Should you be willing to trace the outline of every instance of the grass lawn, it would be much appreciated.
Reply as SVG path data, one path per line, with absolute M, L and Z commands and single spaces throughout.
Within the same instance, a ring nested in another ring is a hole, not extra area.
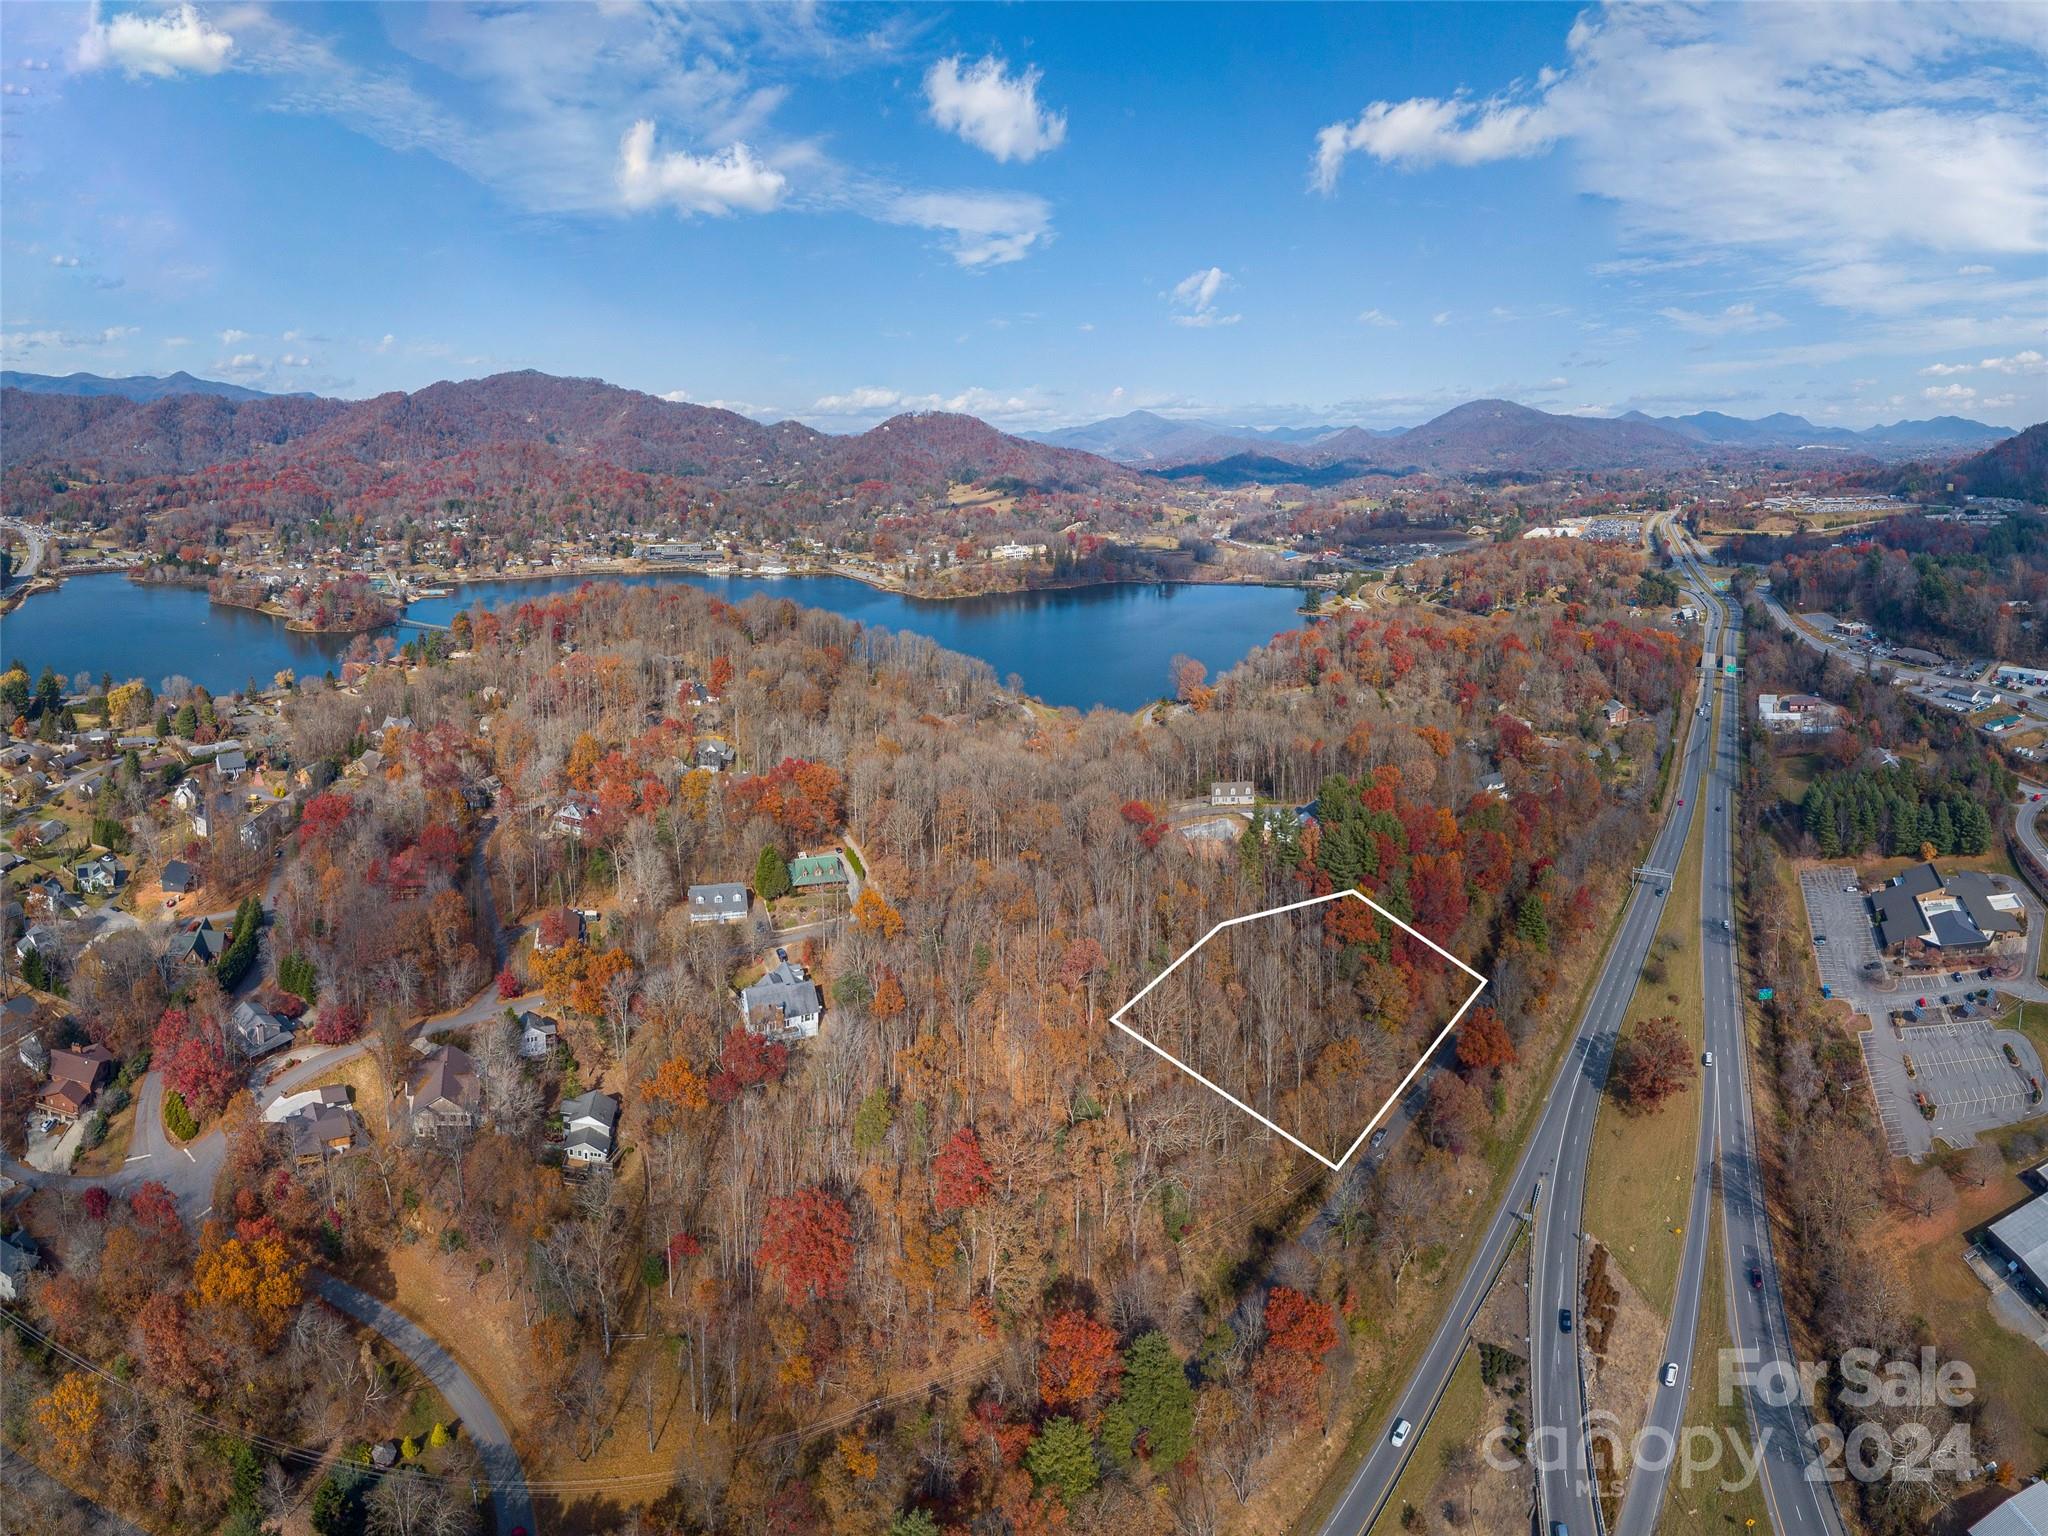
M 1692 1178 L 1702 1096 L 1697 1078 L 1650 1115 L 1627 1115 L 1603 1099 L 1595 1126 L 1586 1179 L 1585 1229 L 1604 1243 L 1635 1289 L 1664 1321 L 1669 1318 L 1685 1238 L 1673 1229 L 1682 1223 Z M 1673 1016 L 1698 1055 L 1704 1036 L 1700 941 L 1702 856 L 1706 816 L 1695 817 L 1652 949 L 1663 952 L 1664 982 L 1641 978 L 1622 1026 L 1624 1035 L 1645 1018 Z
M 1977 1453 L 2010 1461 L 2023 1478 L 2048 1470 L 2048 1372 L 2037 1349 L 2001 1326 L 1991 1311 L 1988 1293 L 1963 1260 L 1964 1233 L 2018 1205 L 2028 1191 L 2011 1175 L 1978 1189 L 1958 1179 L 1956 1208 L 1932 1221 L 1895 1220 L 1871 1248 L 1893 1256 L 1896 1277 L 1917 1317 L 1944 1357 L 1967 1362 L 1975 1373 L 1979 1399 L 2001 1405 L 2003 1412 L 1987 1416 L 1977 1431 Z M 2044 1122 L 2036 1121 L 2025 1127 L 2039 1135 Z
M 1371 1528 L 1369 1536 L 1393 1536 L 1406 1529 L 1401 1518 L 1404 1506 L 1413 1506 L 1420 1514 L 1431 1506 L 1433 1494 L 1443 1474 L 1445 1451 L 1454 1446 L 1475 1444 L 1485 1401 L 1477 1350 L 1468 1344 L 1430 1421 L 1417 1431 L 1420 1436 L 1380 1515 Z
M 1681 1488 L 1676 1465 L 1667 1484 L 1667 1501 L 1658 1529 L 1674 1536 L 1697 1536 L 1746 1529 L 1744 1522 L 1753 1519 L 1757 1530 L 1767 1530 L 1770 1524 L 1762 1489 L 1754 1485 L 1738 1491 L 1724 1491 L 1720 1473 L 1734 1465 L 1727 1437 L 1731 1432 L 1746 1442 L 1750 1437 L 1748 1420 L 1739 1396 L 1725 1406 L 1719 1402 L 1719 1352 L 1732 1346 L 1726 1311 L 1723 1232 L 1718 1200 L 1713 1204 L 1686 1411 L 1684 1425 L 1711 1428 L 1721 1437 L 1722 1467 L 1698 1476 L 1693 1487 Z
M 124 1167 L 137 1115 L 132 1098 L 130 1104 L 109 1120 L 107 1134 L 97 1147 L 81 1151 L 75 1159 L 71 1170 L 74 1176 L 93 1177 L 109 1175 Z
M 2044 1062 L 2048 1062 L 2048 1004 L 2021 1001 L 2016 1018 L 2000 1021 L 2017 1029 L 2031 1041 L 2044 1058 Z

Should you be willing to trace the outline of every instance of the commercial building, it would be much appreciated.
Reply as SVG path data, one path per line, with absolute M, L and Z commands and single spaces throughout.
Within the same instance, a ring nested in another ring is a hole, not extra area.
M 1873 897 L 1881 949 L 1895 952 L 1914 940 L 1945 953 L 1981 951 L 2003 935 L 2023 933 L 2025 906 L 2008 881 L 1969 869 L 1944 876 L 1931 862 L 1909 866 Z

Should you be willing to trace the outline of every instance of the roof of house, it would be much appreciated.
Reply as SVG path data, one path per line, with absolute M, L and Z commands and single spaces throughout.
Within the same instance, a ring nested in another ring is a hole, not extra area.
M 440 1046 L 426 1058 L 420 1076 L 412 1088 L 410 1097 L 415 1105 L 431 1107 L 443 1104 L 473 1112 L 480 1107 L 480 1084 L 474 1061 L 467 1052 L 456 1046 Z
M 579 1120 L 593 1120 L 602 1125 L 608 1136 L 615 1131 L 620 1108 L 618 1100 L 594 1089 L 561 1102 L 560 1112 L 565 1124 L 572 1126 Z
M 167 862 L 162 873 L 161 884 L 166 891 L 185 891 L 191 889 L 195 882 L 193 871 L 184 861 L 175 859 Z
M 690 886 L 688 893 L 689 906 L 693 913 L 723 913 L 746 910 L 748 906 L 748 890 L 743 882 L 722 882 Z
M 797 887 L 820 884 L 843 883 L 850 879 L 845 862 L 836 851 L 822 854 L 801 855 L 791 861 L 789 867 L 792 884 Z
M 107 1048 L 97 1043 L 91 1043 L 83 1047 L 54 1049 L 50 1053 L 49 1073 L 53 1084 L 58 1081 L 76 1081 L 91 1086 L 96 1082 L 102 1069 L 112 1066 L 116 1058 Z
M 166 951 L 173 960 L 192 959 L 209 963 L 219 957 L 226 947 L 225 935 L 213 927 L 209 919 L 202 918 L 192 929 L 174 935 Z
M 354 1139 L 356 1118 L 347 1104 L 323 1104 L 310 1105 L 290 1115 L 283 1122 L 290 1131 L 295 1156 L 319 1156 L 335 1142 Z
M 818 1013 L 822 1004 L 822 994 L 815 982 L 782 973 L 784 968 L 779 967 L 741 992 L 742 1005 L 750 1022 L 757 1013 L 779 1009 L 786 1020 Z
M 31 1237 L 23 1230 L 0 1238 L 0 1273 L 17 1278 L 36 1268 L 40 1262 L 40 1250 Z

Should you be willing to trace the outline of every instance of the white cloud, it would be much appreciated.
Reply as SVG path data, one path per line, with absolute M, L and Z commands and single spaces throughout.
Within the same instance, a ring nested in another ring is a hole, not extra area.
M 1496 98 L 1477 104 L 1462 98 L 1443 99 L 1420 97 L 1401 102 L 1376 101 L 1367 106 L 1355 121 L 1329 125 L 1318 132 L 1310 183 L 1325 195 L 1334 191 L 1345 158 L 1362 151 L 1385 163 L 1411 169 L 1442 163 L 1468 166 L 1504 158 L 1528 156 L 1549 148 L 1558 131 L 1541 105 Z
M 235 45 L 232 37 L 201 18 L 190 2 L 154 15 L 126 11 L 105 22 L 96 2 L 74 52 L 74 62 L 80 71 L 93 71 L 114 65 L 131 77 L 147 76 L 167 78 L 183 72 L 212 75 L 224 68 Z
M 1223 290 L 1233 285 L 1233 278 L 1219 267 L 1213 266 L 1192 273 L 1177 284 L 1167 296 L 1174 324 L 1195 329 L 1238 324 L 1242 317 L 1238 313 L 1224 314 L 1217 309 L 1216 301 Z
M 1360 313 L 1357 318 L 1360 323 L 1375 327 L 1389 328 L 1398 326 L 1398 321 L 1377 308 L 1370 308 Z
M 1453 320 L 1453 312 L 1446 310 L 1432 314 L 1432 326 L 1441 327 L 1448 325 Z
M 1950 384 L 1943 386 L 1931 386 L 1921 389 L 1922 398 L 1929 401 L 1953 404 L 1962 404 L 1974 401 L 1977 396 L 1977 391 L 1968 385 Z
M 2048 356 L 2037 350 L 2027 349 L 2005 356 L 1990 356 L 1973 363 L 1935 363 L 1919 369 L 1921 376 L 1946 377 L 1978 371 L 1992 372 L 2009 375 L 2048 375 Z
M 250 339 L 252 334 L 245 330 L 234 328 L 229 328 L 219 332 L 219 340 L 223 346 L 232 346 L 240 342 Z
M 746 143 L 736 142 L 713 155 L 700 156 L 676 149 L 657 156 L 654 149 L 655 125 L 650 119 L 639 119 L 621 138 L 616 182 L 625 206 L 636 210 L 667 202 L 681 212 L 723 215 L 737 211 L 768 212 L 780 203 L 789 185 L 786 175 L 761 161 Z
M 394 334 L 387 333 L 371 348 L 374 352 L 381 355 L 389 353 L 395 342 Z
M 303 354 L 295 355 L 287 353 L 280 356 L 277 360 L 278 366 L 302 368 L 310 366 L 312 361 L 309 356 Z
M 975 191 L 887 192 L 871 204 L 873 215 L 886 222 L 940 231 L 947 236 L 946 247 L 957 265 L 971 269 L 1001 265 L 1021 260 L 1034 248 L 1052 239 L 1050 209 L 1044 200 L 1033 195 Z
M 1679 329 L 1695 335 L 1717 336 L 1756 332 L 1776 328 L 1786 323 L 1783 316 L 1767 310 L 1759 310 L 1754 303 L 1744 302 L 1729 305 L 1719 311 L 1706 313 L 1675 307 L 1662 308 L 1657 312 Z
M 50 256 L 50 265 L 59 268 L 76 268 L 81 264 L 77 256 L 58 253 Z
M 1483 99 L 1426 97 L 1370 103 L 1357 118 L 1324 127 L 1313 144 L 1311 184 L 1330 193 L 1347 158 L 1362 153 L 1390 166 L 1475 165 L 1561 147 L 1582 190 L 1612 204 L 1625 242 L 1646 259 L 1741 252 L 1753 277 L 1774 278 L 1839 308 L 1900 314 L 1986 300 L 1957 274 L 1957 259 L 2048 252 L 2048 109 L 2032 81 L 2045 50 L 2037 16 L 2018 8 L 1780 5 L 1737 7 L 1613 7 L 1583 11 L 1570 28 L 1564 68 Z M 2036 276 L 2020 286 L 2037 307 L 2048 286 Z
M 1035 388 L 1005 392 L 974 386 L 951 394 L 907 392 L 881 386 L 867 385 L 820 397 L 806 415 L 852 422 L 872 422 L 898 413 L 935 411 L 962 413 L 1014 427 L 1053 426 L 1064 414 Z
M 937 60 L 926 72 L 923 83 L 930 119 L 942 129 L 987 152 L 1000 162 L 1028 161 L 1059 146 L 1065 139 L 1066 115 L 1045 110 L 1036 99 L 1041 73 L 1035 66 L 1011 77 L 1004 61 L 989 55 L 962 71 L 962 60 L 957 56 Z
M 1956 268 L 1956 275 L 1965 277 L 1987 275 L 1994 270 L 1990 265 L 1979 263 L 1972 263 Z
M 898 391 L 877 386 L 861 386 L 844 393 L 824 396 L 815 401 L 813 410 L 827 414 L 866 414 L 896 409 L 906 398 Z

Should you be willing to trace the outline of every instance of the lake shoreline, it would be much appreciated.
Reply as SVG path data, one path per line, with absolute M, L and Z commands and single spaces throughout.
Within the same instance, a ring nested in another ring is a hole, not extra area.
M 450 585 L 447 595 L 413 602 L 401 624 L 442 629 L 460 612 L 537 600 L 605 581 L 631 586 L 688 586 L 731 604 L 761 595 L 838 615 L 870 629 L 917 636 L 988 664 L 1000 684 L 1016 678 L 1022 690 L 1054 707 L 1136 709 L 1171 691 L 1170 666 L 1177 656 L 1193 657 L 1215 676 L 1280 633 L 1305 628 L 1300 587 L 1276 584 L 1127 582 L 984 595 L 977 600 L 929 601 L 829 573 L 745 579 L 668 570 L 534 573 L 493 585 L 485 580 Z M 62 674 L 140 678 L 154 687 L 165 677 L 185 677 L 220 693 L 286 669 L 306 678 L 339 671 L 352 642 L 347 636 L 301 633 L 267 612 L 217 604 L 198 586 L 131 583 L 110 572 L 76 581 L 7 617 L 0 644 L 35 670 L 49 664 Z M 375 638 L 401 642 L 414 636 L 386 627 Z

